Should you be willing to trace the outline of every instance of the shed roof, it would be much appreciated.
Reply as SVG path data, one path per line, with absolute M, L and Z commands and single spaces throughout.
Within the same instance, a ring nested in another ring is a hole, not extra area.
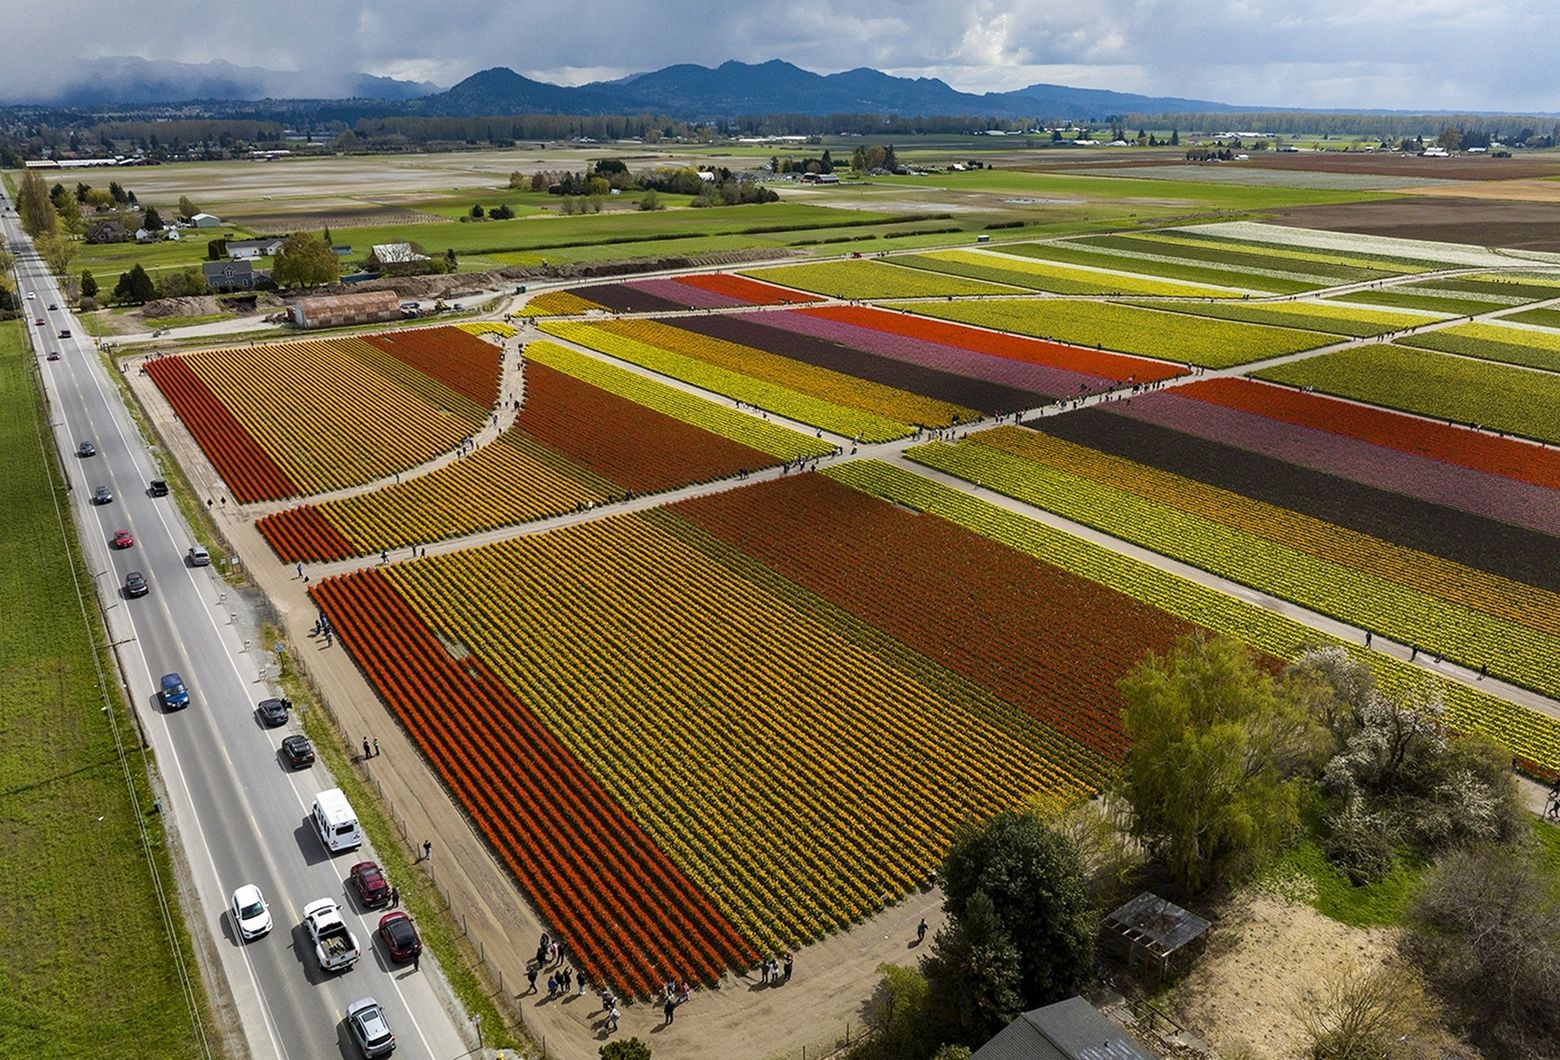
M 1154 1060 L 1158 1059 L 1116 1023 L 1079 995 L 1042 1008 L 1023 1013 L 972 1055 L 971 1060 Z
M 1106 927 L 1132 936 L 1135 942 L 1162 955 L 1170 954 L 1196 939 L 1210 927 L 1209 921 L 1148 891 L 1144 891 L 1109 914 L 1105 922 Z
M 312 296 L 298 299 L 295 304 L 306 313 L 320 313 L 335 310 L 358 309 L 380 309 L 399 310 L 399 298 L 394 290 L 370 291 L 336 295 Z

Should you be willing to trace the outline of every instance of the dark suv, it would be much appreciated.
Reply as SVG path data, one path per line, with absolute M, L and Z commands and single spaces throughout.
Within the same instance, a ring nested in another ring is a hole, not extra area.
M 178 672 L 166 673 L 161 677 L 159 695 L 165 710 L 171 711 L 187 708 L 190 702 L 190 695 Z

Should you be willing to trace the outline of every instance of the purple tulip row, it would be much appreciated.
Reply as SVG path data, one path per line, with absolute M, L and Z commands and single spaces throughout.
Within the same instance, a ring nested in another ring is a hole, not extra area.
M 645 293 L 683 307 L 695 309 L 720 308 L 748 305 L 747 301 L 684 283 L 672 278 L 653 278 L 632 281 L 627 285 Z

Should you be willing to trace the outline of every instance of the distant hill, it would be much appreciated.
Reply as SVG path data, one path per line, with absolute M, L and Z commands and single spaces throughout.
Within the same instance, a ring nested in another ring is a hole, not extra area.
M 692 120 L 772 113 L 895 113 L 905 115 L 963 115 L 1000 117 L 1081 118 L 1130 113 L 1227 112 L 1248 109 L 1217 102 L 1038 84 L 1010 92 L 977 94 L 958 91 L 937 78 L 900 78 L 865 67 L 823 76 L 778 59 L 758 64 L 727 61 L 715 69 L 686 63 L 616 80 L 566 87 L 528 79 L 503 66 L 478 72 L 446 91 L 420 98 L 411 108 L 422 114 L 460 116 L 519 113 L 615 114 L 647 111 Z
M 79 66 L 79 74 L 73 81 L 49 92 L 20 96 L 6 103 L 50 103 L 68 106 L 87 106 L 174 103 L 201 100 L 242 100 L 320 98 L 355 98 L 385 101 L 406 101 L 438 92 L 441 86 L 348 72 L 292 72 L 240 66 L 221 60 L 198 63 L 155 61 L 133 56 L 110 56 L 87 61 Z

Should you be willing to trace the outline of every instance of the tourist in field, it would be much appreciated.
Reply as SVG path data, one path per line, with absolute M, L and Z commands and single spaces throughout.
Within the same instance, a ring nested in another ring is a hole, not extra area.
M 789 982 L 792 976 L 794 965 L 794 953 L 788 952 L 784 961 L 784 969 L 783 982 Z
M 536 985 L 539 972 L 539 965 L 529 968 L 527 973 L 528 987 L 527 994 L 534 994 L 537 989 Z
M 916 931 L 917 941 L 918 945 L 923 942 L 928 930 L 928 924 L 924 916 L 919 921 Z
M 674 1020 L 675 1009 L 677 1006 L 677 1002 L 672 996 L 668 995 L 663 1005 L 664 1021 L 665 1025 L 670 1025 Z

